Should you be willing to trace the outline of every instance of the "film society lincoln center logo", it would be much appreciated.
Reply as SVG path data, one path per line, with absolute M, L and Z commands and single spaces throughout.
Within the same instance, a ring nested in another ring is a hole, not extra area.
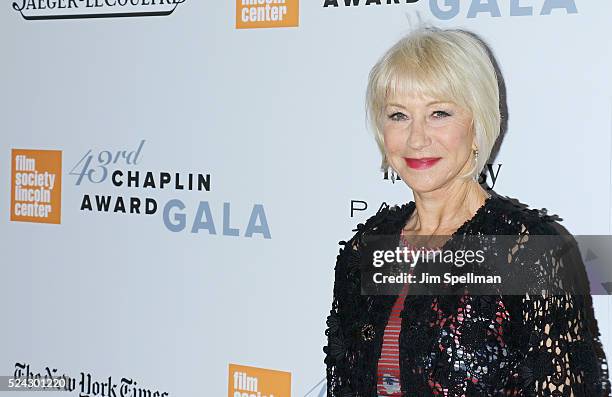
M 249 397 L 253 396 L 260 397 L 290 397 L 291 393 L 291 373 L 283 371 L 275 370 L 235 364 L 229 364 L 228 388 L 228 397 Z
M 299 23 L 299 0 L 236 0 L 236 19 L 235 23 L 237 29 L 263 28 L 286 27 L 297 27 Z
M 59 224 L 61 220 L 61 184 L 62 152 L 58 150 L 37 150 L 13 149 L 11 156 L 12 165 L 11 180 L 11 196 L 10 221 L 16 221 Z

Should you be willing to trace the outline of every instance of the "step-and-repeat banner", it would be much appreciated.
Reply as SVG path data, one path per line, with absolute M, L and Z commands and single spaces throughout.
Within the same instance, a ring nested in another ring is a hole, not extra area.
M 1 76 L 0 202 L 2 250 L 0 376 L 62 379 L 58 395 L 147 397 L 224 396 L 321 396 L 325 394 L 324 333 L 332 299 L 333 271 L 340 241 L 350 238 L 356 225 L 374 214 L 383 203 L 396 204 L 412 200 L 411 190 L 400 180 L 379 170 L 380 154 L 365 119 L 364 98 L 368 72 L 383 52 L 422 20 L 435 26 L 464 28 L 479 34 L 490 46 L 503 73 L 509 124 L 499 152 L 481 173 L 482 185 L 558 216 L 573 234 L 610 234 L 612 125 L 610 25 L 612 2 L 584 0 L 240 0 L 232 1 L 162 0 L 4 0 L 0 8 Z M 612 357 L 611 306 L 607 296 L 593 297 L 607 356 Z

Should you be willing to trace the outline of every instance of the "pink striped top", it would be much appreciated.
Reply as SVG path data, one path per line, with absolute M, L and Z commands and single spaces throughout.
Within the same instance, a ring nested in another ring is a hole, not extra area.
M 399 357 L 399 335 L 401 328 L 401 320 L 400 313 L 403 308 L 404 300 L 407 294 L 408 284 L 404 284 L 403 288 L 392 308 L 390 316 L 384 332 L 382 349 L 380 358 L 378 362 L 378 377 L 377 390 L 379 396 L 396 396 L 401 397 Z
M 399 336 L 401 328 L 401 319 L 400 314 L 404 307 L 404 301 L 407 295 L 409 283 L 405 283 L 392 308 L 384 333 L 381 354 L 378 364 L 377 377 L 377 393 L 379 397 L 401 397 L 400 373 L 399 358 Z M 402 244 L 410 250 L 415 249 L 406 242 L 402 236 Z M 410 274 L 414 268 L 410 267 Z

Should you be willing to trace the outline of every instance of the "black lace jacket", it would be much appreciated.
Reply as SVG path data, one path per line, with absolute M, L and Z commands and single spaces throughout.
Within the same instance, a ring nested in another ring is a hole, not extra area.
M 467 396 L 558 396 L 591 397 L 610 396 L 610 388 L 606 359 L 600 340 L 590 294 L 525 295 L 408 295 L 404 303 L 399 341 L 400 381 L 403 396 Z M 328 342 L 324 349 L 327 372 L 327 397 L 376 397 L 377 365 L 381 353 L 384 329 L 397 295 L 366 295 L 361 293 L 360 272 L 360 255 L 364 234 L 383 234 L 400 236 L 400 232 L 415 207 L 414 201 L 401 206 L 383 207 L 363 224 L 358 224 L 355 235 L 347 242 L 343 241 L 336 263 L 332 305 L 325 332 Z M 558 233 L 555 225 L 560 218 L 546 214 L 546 210 L 536 210 L 494 193 L 475 214 L 456 231 L 454 235 L 553 235 Z M 545 250 L 537 254 L 543 278 L 555 264 L 555 256 Z M 520 254 L 528 248 L 520 247 L 515 256 L 519 262 L 530 256 Z

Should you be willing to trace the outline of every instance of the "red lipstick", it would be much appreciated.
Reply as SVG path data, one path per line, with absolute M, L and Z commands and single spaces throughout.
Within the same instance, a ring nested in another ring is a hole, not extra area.
M 426 169 L 431 167 L 438 162 L 442 158 L 438 157 L 425 157 L 423 158 L 404 158 L 405 161 L 408 167 L 415 169 L 420 170 Z

